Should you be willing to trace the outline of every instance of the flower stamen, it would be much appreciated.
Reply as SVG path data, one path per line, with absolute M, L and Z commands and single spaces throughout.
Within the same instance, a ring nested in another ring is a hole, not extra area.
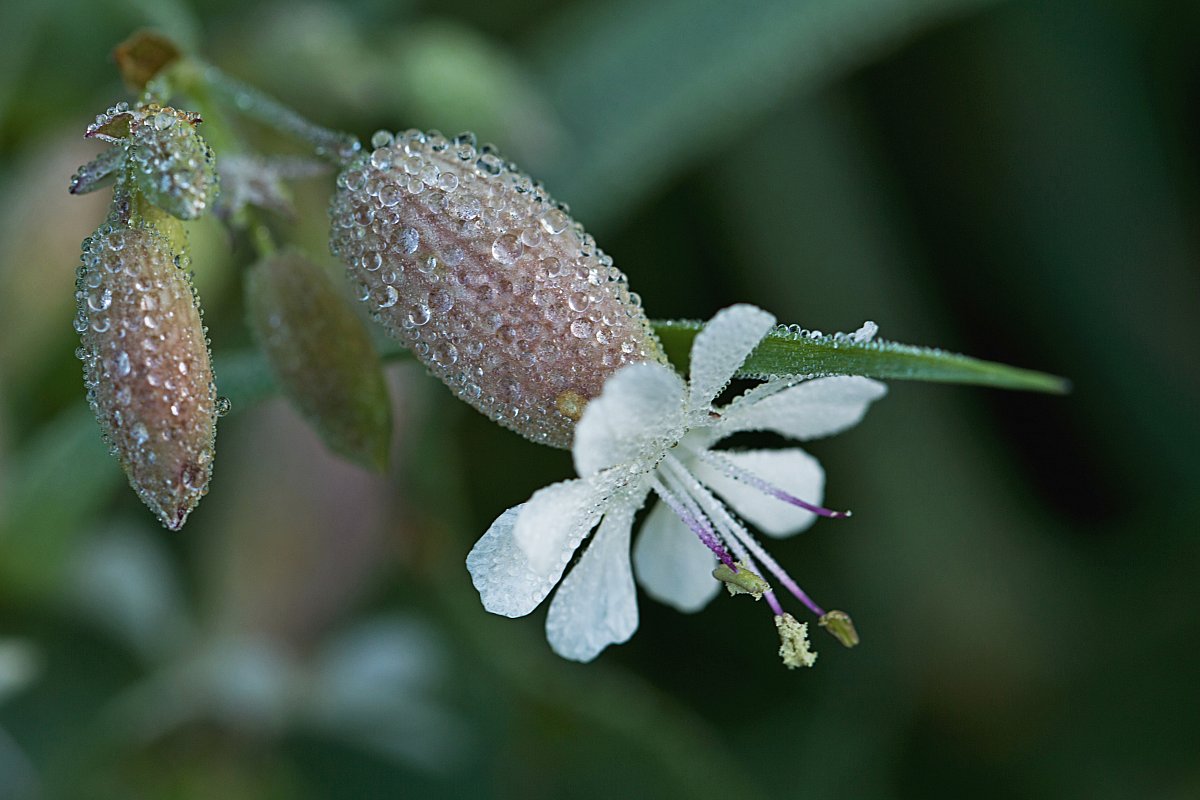
M 852 511 L 837 511 L 813 504 L 795 497 L 758 476 L 738 466 L 715 451 L 704 450 L 697 453 L 700 459 L 722 471 L 727 475 L 749 485 L 770 496 L 823 517 L 838 519 L 852 517 Z
M 741 548 L 733 542 L 738 542 L 765 566 L 789 592 L 819 617 L 824 616 L 826 612 L 809 597 L 798 584 L 742 525 L 737 522 L 723 504 L 669 453 L 665 460 L 676 472 L 676 476 L 690 495 L 698 502 L 701 508 L 715 524 L 736 552 Z M 746 558 L 742 558 L 747 563 L 751 562 Z
M 721 562 L 736 572 L 737 567 L 732 557 L 723 545 L 708 520 L 698 509 L 691 510 L 656 477 L 651 477 L 652 488 L 676 515 L 714 554 Z

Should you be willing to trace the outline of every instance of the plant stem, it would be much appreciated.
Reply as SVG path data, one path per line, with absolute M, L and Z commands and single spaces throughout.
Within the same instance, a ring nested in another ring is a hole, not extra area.
M 317 125 L 263 92 L 227 75 L 215 66 L 191 61 L 186 71 L 193 80 L 204 85 L 216 100 L 231 107 L 240 113 L 278 131 L 310 144 L 318 156 L 339 165 L 347 163 L 361 148 L 361 144 L 352 134 L 336 131 Z

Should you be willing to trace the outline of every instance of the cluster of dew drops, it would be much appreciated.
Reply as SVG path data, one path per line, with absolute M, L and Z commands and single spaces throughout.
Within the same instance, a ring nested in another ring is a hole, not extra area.
M 331 210 L 331 250 L 345 262 L 358 294 L 374 317 L 462 398 L 496 421 L 540 443 L 567 447 L 581 404 L 598 394 L 607 376 L 626 363 L 663 359 L 637 295 L 629 291 L 626 279 L 562 205 L 554 202 L 541 187 L 486 145 L 480 149 L 470 133 L 449 139 L 435 132 L 408 131 L 396 134 L 376 132 L 370 152 L 364 152 L 341 173 Z
M 189 506 L 189 495 L 203 494 L 213 462 L 214 417 L 229 412 L 229 400 L 216 396 L 208 355 L 207 329 L 203 327 L 186 256 L 173 253 L 165 236 L 149 227 L 126 227 L 109 221 L 83 242 L 82 265 L 77 269 L 77 314 L 72 324 L 83 340 L 75 355 L 83 362 L 87 399 L 99 421 L 105 442 L 125 467 L 136 490 L 150 506 L 173 518 L 179 506 Z

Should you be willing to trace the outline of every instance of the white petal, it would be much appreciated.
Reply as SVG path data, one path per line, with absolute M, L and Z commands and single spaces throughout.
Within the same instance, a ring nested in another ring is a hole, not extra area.
M 553 650 L 563 657 L 578 661 L 590 661 L 610 644 L 628 641 L 638 626 L 636 595 L 629 558 L 630 536 L 633 514 L 626 509 L 619 509 L 606 516 L 579 562 L 564 579 L 551 604 L 546 623 L 547 638 Z
M 633 551 L 633 559 L 638 581 L 650 596 L 683 612 L 690 613 L 700 610 L 717 594 L 721 584 L 710 575 L 717 563 L 715 556 L 671 510 L 665 503 L 657 502 L 643 524 Z
M 575 550 L 604 513 L 604 505 L 613 490 L 612 481 L 578 479 L 556 483 L 539 490 L 524 505 L 512 528 L 512 538 L 527 560 L 528 568 L 539 574 L 559 576 L 565 568 Z
M 562 573 L 562 566 L 539 572 L 532 569 L 524 553 L 514 540 L 512 534 L 518 515 L 525 508 L 523 504 L 509 509 L 498 517 L 470 551 L 466 564 L 484 607 L 489 612 L 509 617 L 519 617 L 528 614 L 547 596 Z
M 719 311 L 705 326 L 693 342 L 690 359 L 690 408 L 702 408 L 708 406 L 724 388 L 752 351 L 775 324 L 774 316 L 752 305 L 740 304 Z
M 584 477 L 616 464 L 633 463 L 648 459 L 656 461 L 661 450 L 673 443 L 663 438 L 682 434 L 682 430 L 684 387 L 682 380 L 671 368 L 655 363 L 639 363 L 624 367 L 607 380 L 600 395 L 589 402 L 575 432 L 572 450 L 577 473 Z
M 767 494 L 726 474 L 709 464 L 701 462 L 693 468 L 697 477 L 716 492 L 745 520 L 769 535 L 779 537 L 792 535 L 809 527 L 816 520 L 816 515 Z M 755 475 L 792 496 L 815 505 L 821 505 L 824 486 L 824 472 L 818 461 L 803 450 L 793 448 L 776 450 L 736 451 L 719 451 L 718 455 L 730 461 L 737 467 Z
M 805 440 L 835 434 L 860 422 L 870 403 L 886 394 L 886 385 L 860 376 L 840 376 L 809 380 L 781 390 L 771 383 L 761 385 L 727 407 L 720 422 L 715 426 L 722 437 L 741 431 L 756 430 L 770 430 L 798 440 Z

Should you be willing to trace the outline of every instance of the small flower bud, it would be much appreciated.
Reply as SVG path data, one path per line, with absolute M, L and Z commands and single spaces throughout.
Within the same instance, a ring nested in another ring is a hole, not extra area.
M 247 316 L 250 326 L 280 385 L 333 451 L 380 472 L 386 468 L 391 429 L 390 405 L 381 367 L 363 322 L 322 269 L 296 250 L 288 250 L 265 257 L 253 266 L 246 277 Z
M 811 667 L 815 664 L 818 654 L 810 649 L 810 644 L 807 637 L 807 623 L 799 623 L 791 614 L 785 613 L 774 618 L 781 641 L 779 654 L 786 666 L 791 670 L 801 666 Z
M 760 600 L 765 593 L 771 590 L 769 583 L 738 561 L 736 571 L 723 563 L 719 564 L 712 572 L 713 577 L 724 583 L 730 595 L 749 594 L 753 596 L 755 600 Z
M 185 264 L 173 252 L 167 237 L 151 226 L 124 226 L 110 220 L 83 243 L 82 265 L 77 272 L 77 315 L 74 323 L 83 343 L 77 353 L 83 362 L 87 395 L 110 450 L 117 457 L 139 497 L 171 530 L 178 530 L 207 489 L 213 462 L 217 402 L 205 332 Z
M 134 92 L 141 92 L 152 79 L 164 69 L 180 59 L 182 54 L 174 42 L 156 31 L 144 30 L 136 32 L 116 47 L 113 52 L 114 59 L 127 86 Z
M 449 140 L 439 134 L 412 131 L 398 136 L 380 132 L 373 138 L 374 151 L 360 155 L 341 173 L 331 209 L 331 250 L 345 262 L 359 297 L 393 337 L 405 342 L 425 365 L 460 397 L 493 420 L 536 442 L 567 448 L 587 400 L 597 396 L 607 377 L 627 363 L 666 360 L 636 296 L 629 292 L 625 276 L 541 186 L 486 147 L 478 151 L 470 134 Z
M 218 191 L 218 181 L 213 152 L 195 129 L 201 117 L 191 113 L 153 104 L 130 110 L 126 104 L 119 104 L 97 118 L 85 135 L 125 146 L 134 184 L 153 205 L 180 219 L 189 220 L 200 217 L 214 204 Z
M 859 644 L 860 640 L 851 617 L 845 612 L 838 610 L 833 610 L 820 617 L 818 624 L 834 636 L 844 647 L 851 648 Z

